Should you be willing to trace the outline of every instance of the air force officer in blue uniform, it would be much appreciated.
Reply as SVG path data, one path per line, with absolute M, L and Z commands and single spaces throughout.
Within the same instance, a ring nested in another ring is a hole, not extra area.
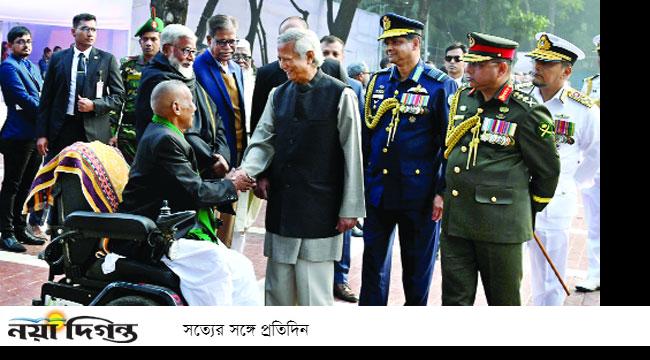
M 390 13 L 382 17 L 380 24 L 384 29 L 379 39 L 384 41 L 390 62 L 396 65 L 375 73 L 366 92 L 364 133 L 366 202 L 367 216 L 364 225 L 364 248 L 360 305 L 386 305 L 389 291 L 392 239 L 391 234 L 398 224 L 403 274 L 402 279 L 407 305 L 426 305 L 434 264 L 438 240 L 438 223 L 442 210 L 442 197 L 436 196 L 444 186 L 440 171 L 443 164 L 441 149 L 443 145 L 449 109 L 448 99 L 457 91 L 457 84 L 444 73 L 423 63 L 420 58 L 422 23 L 402 16 Z

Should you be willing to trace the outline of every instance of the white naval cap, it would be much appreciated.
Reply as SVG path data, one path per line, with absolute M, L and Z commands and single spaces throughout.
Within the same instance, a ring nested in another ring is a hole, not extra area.
M 574 64 L 576 60 L 580 60 L 585 58 L 585 53 L 576 46 L 568 41 L 561 38 L 553 34 L 545 32 L 536 33 L 537 46 L 533 51 L 525 55 L 536 60 L 545 61 L 568 61 Z

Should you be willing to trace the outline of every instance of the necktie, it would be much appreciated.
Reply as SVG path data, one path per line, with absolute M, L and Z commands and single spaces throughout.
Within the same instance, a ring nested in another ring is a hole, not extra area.
M 85 56 L 82 52 L 78 56 L 77 72 L 76 79 L 76 94 L 79 95 L 84 96 L 83 91 L 86 74 L 86 65 Z
M 85 56 L 82 52 L 78 56 L 78 60 L 76 78 L 76 87 L 74 111 L 75 115 L 79 113 L 77 104 L 79 95 L 84 96 L 83 91 L 85 79 L 86 73 L 85 75 L 86 67 L 85 60 Z

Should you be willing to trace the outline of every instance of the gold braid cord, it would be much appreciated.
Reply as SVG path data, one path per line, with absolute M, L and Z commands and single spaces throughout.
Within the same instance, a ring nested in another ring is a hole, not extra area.
M 455 126 L 454 121 L 461 92 L 464 88 L 460 88 L 455 94 L 452 100 L 450 107 L 448 126 L 445 142 L 446 149 L 444 153 L 445 160 L 447 159 L 452 150 L 465 133 L 475 126 L 480 122 L 480 114 L 484 111 L 480 108 L 477 109 L 477 113 L 473 116 L 464 121 L 457 126 Z
M 444 157 L 447 159 L 449 155 L 457 143 L 465 134 L 469 130 L 479 123 L 480 119 L 479 114 L 483 111 L 479 107 L 476 114 L 461 123 L 457 126 L 453 127 L 447 134 L 446 144 L 447 148 L 444 153 Z
M 372 95 L 377 77 L 376 73 L 369 85 L 366 94 L 365 111 L 365 122 L 366 126 L 370 129 L 374 129 L 378 124 L 381 118 L 385 113 L 399 105 L 399 101 L 395 98 L 384 99 L 377 110 L 376 114 L 373 117 L 371 110 Z

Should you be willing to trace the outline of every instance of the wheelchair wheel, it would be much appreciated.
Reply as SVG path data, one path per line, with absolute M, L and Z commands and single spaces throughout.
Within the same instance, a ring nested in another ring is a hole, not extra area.
M 159 306 L 160 304 L 148 298 L 141 296 L 127 296 L 119 298 L 110 301 L 110 302 L 106 303 L 106 306 Z

